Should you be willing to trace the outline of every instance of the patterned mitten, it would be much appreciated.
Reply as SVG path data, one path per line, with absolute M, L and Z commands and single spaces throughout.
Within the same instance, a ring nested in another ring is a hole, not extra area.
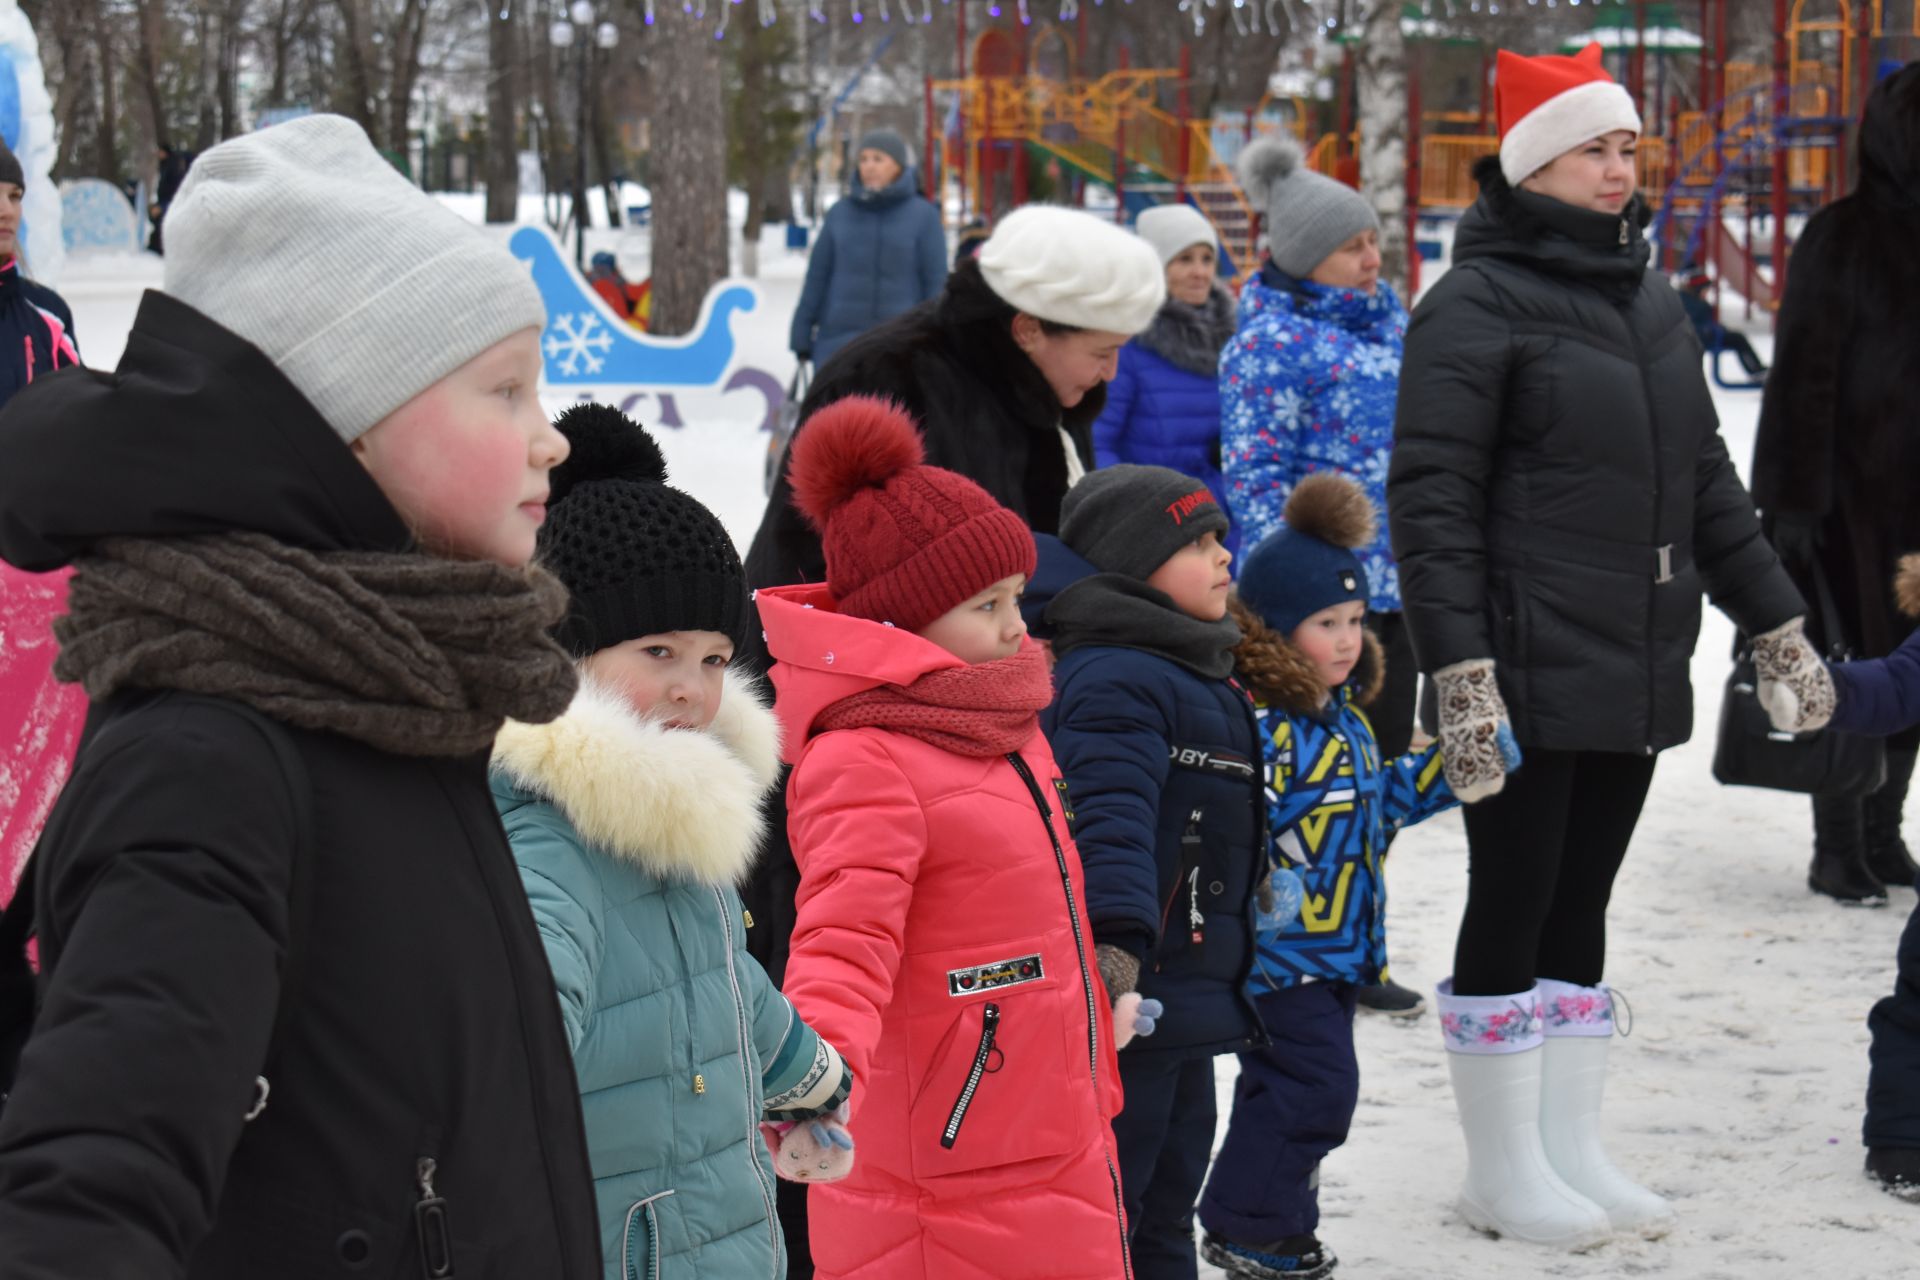
M 1751 646 L 1757 679 L 1756 695 L 1777 731 L 1796 733 L 1812 732 L 1824 727 L 1832 717 L 1836 704 L 1836 692 L 1828 669 L 1804 634 L 1804 618 L 1797 618 L 1754 639 Z
M 797 1182 L 831 1182 L 845 1178 L 853 1168 L 855 1143 L 846 1126 L 849 1114 L 844 1102 L 833 1114 L 797 1122 L 762 1123 L 760 1128 L 770 1152 L 776 1174 L 782 1179 Z
M 1519 752 L 1498 686 L 1493 659 L 1475 659 L 1446 666 L 1434 672 L 1439 704 L 1439 739 L 1445 775 L 1450 788 L 1462 804 L 1471 804 L 1500 793 L 1507 773 L 1519 766 Z

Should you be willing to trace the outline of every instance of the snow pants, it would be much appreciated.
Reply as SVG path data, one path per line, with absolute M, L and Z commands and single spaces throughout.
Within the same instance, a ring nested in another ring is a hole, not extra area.
M 1863 1138 L 1867 1147 L 1920 1149 L 1920 904 L 1917 904 L 1905 927 L 1897 952 L 1897 974 L 1894 992 L 1877 1002 L 1870 1015 L 1870 1068 Z
M 1254 1000 L 1272 1040 L 1268 1048 L 1239 1054 L 1240 1068 L 1228 1129 L 1201 1198 L 1199 1217 L 1207 1231 L 1239 1243 L 1258 1246 L 1315 1230 L 1319 1221 L 1319 1165 L 1325 1156 L 1345 1142 L 1357 1102 L 1359 1076 L 1353 1036 L 1356 988 L 1344 982 L 1311 982 L 1264 994 Z
M 1214 1085 L 1214 1058 L 1173 1053 L 1123 1053 L 1118 1054 L 1125 1106 L 1113 1121 L 1136 1280 L 1196 1280 L 1198 1263 L 1193 1232 L 1194 1206 L 1206 1174 L 1217 1118 Z

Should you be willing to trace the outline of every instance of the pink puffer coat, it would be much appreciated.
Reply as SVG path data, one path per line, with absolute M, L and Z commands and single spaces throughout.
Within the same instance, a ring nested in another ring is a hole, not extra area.
M 1068 804 L 1051 752 L 1038 730 L 1014 756 L 965 757 L 903 734 L 867 727 L 814 734 L 816 716 L 847 696 L 962 663 L 913 634 L 835 613 L 824 586 L 763 589 L 757 595 L 790 756 L 789 831 L 802 879 L 785 991 L 804 1019 L 844 1053 L 855 1074 L 853 1131 L 858 1153 L 852 1177 L 810 1191 L 810 1236 L 821 1280 L 1113 1280 L 1131 1276 L 1111 1120 L 1121 1104 L 1109 1005 L 1085 922 L 1081 865 L 1066 824 Z

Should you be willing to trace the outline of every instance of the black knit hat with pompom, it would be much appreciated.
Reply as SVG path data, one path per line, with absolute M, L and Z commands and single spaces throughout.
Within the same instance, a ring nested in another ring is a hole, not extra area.
M 738 648 L 744 641 L 750 609 L 742 563 L 732 541 L 718 519 L 696 499 L 666 484 L 666 463 L 656 443 L 639 424 L 608 405 L 582 404 L 564 411 L 553 424 L 571 443 L 569 459 L 551 473 L 548 519 L 539 533 L 539 562 L 565 584 L 572 598 L 568 616 L 555 631 L 557 641 L 577 657 L 645 635 L 674 631 L 706 630 L 728 635 Z

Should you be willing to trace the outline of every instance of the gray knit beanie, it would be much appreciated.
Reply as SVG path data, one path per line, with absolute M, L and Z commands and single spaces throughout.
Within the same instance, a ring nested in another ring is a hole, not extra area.
M 199 156 L 167 214 L 164 290 L 261 349 L 349 444 L 399 407 L 493 345 L 524 329 L 545 329 L 545 308 L 529 273 L 507 250 L 412 185 L 377 152 L 360 126 L 342 116 L 312 115 L 234 139 Z
M 911 161 L 908 143 L 900 133 L 890 128 L 879 128 L 868 131 L 860 140 L 858 150 L 875 150 L 887 155 L 897 163 L 903 170 L 909 168 Z
M 1378 215 L 1361 194 L 1345 184 L 1304 167 L 1299 147 L 1288 137 L 1262 137 L 1245 146 L 1235 165 L 1250 202 L 1264 215 L 1271 256 L 1280 270 L 1297 279 L 1305 279 L 1348 239 L 1369 229 L 1379 231 Z
M 1209 532 L 1224 536 L 1231 523 L 1204 482 L 1160 465 L 1114 464 L 1090 472 L 1063 497 L 1059 529 L 1060 541 L 1101 570 L 1143 581 L 1179 550 Z

